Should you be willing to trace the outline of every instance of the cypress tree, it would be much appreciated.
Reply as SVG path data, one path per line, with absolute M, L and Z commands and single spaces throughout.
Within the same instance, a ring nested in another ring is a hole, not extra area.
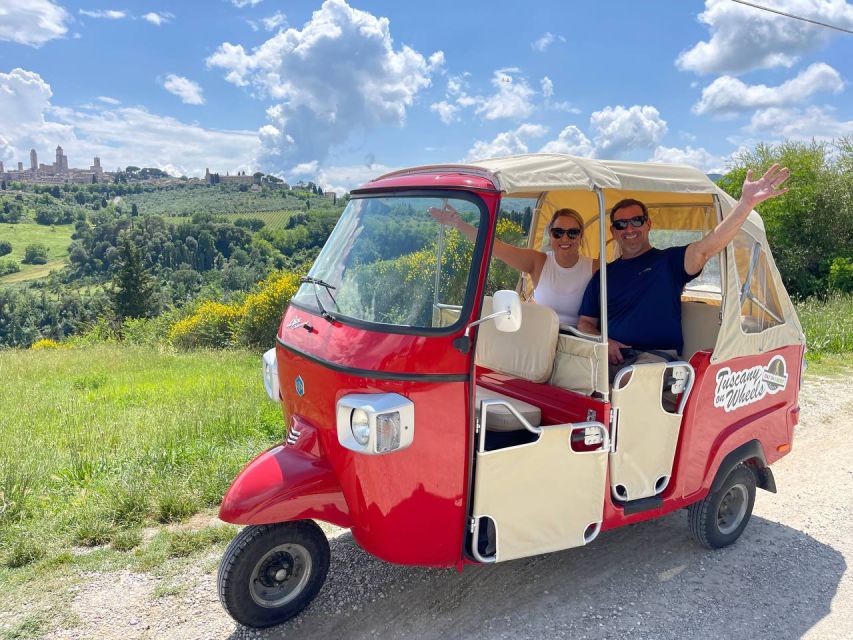
M 113 280 L 114 288 L 112 294 L 113 310 L 118 318 L 138 318 L 146 316 L 153 310 L 154 302 L 154 284 L 148 273 L 144 270 L 140 253 L 126 235 L 119 250 L 121 262 L 120 266 Z

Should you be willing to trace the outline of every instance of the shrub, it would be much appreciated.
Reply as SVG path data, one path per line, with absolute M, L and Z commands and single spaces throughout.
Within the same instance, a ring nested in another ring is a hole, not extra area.
M 12 243 L 7 240 L 0 240 L 0 256 L 8 255 L 12 250 Z
M 111 539 L 111 546 L 118 551 L 129 551 L 139 546 L 142 541 L 142 532 L 138 529 L 124 529 L 115 532 Z
M 177 522 L 195 514 L 199 508 L 195 499 L 188 491 L 173 484 L 161 486 L 155 498 L 155 516 L 158 522 L 163 523 Z
M 274 342 L 284 309 L 299 287 L 299 274 L 288 272 L 277 272 L 272 274 L 259 284 L 258 290 L 248 295 L 242 307 L 242 317 L 240 327 L 240 341 L 248 345 L 257 346 L 261 345 L 267 346 Z
M 208 347 L 221 348 L 233 345 L 235 338 L 235 334 L 243 311 L 239 307 L 212 301 L 206 301 L 200 305 L 194 314 L 175 323 L 169 333 L 169 338 L 174 346 L 186 349 L 200 347 Z
M 46 264 L 48 259 L 48 249 L 44 245 L 36 243 L 28 245 L 25 249 L 24 259 L 21 261 L 25 264 Z
M 45 556 L 45 549 L 43 545 L 29 536 L 17 536 L 12 541 L 2 559 L 2 564 L 10 568 L 17 568 L 25 566 L 34 562 Z
M 19 272 L 20 268 L 16 261 L 9 259 L 5 260 L 0 260 L 0 277 L 14 273 Z
M 32 344 L 31 349 L 34 350 L 48 350 L 65 349 L 69 348 L 69 347 L 51 339 L 41 339 Z
M 847 258 L 842 257 L 838 257 L 830 264 L 829 283 L 831 288 L 843 292 L 853 292 L 853 261 Z

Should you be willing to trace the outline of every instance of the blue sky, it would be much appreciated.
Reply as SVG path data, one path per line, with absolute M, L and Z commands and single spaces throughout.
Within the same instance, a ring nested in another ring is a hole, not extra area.
M 32 146 L 46 163 L 61 143 L 73 166 L 88 166 L 97 154 L 108 169 L 131 164 L 162 167 L 178 175 L 201 175 L 207 166 L 216 171 L 261 170 L 343 191 L 393 168 L 523 152 L 553 151 L 593 157 L 686 162 L 709 172 L 722 170 L 733 153 L 756 142 L 853 136 L 853 37 L 723 0 L 614 0 L 607 2 L 450 2 L 211 0 L 204 2 L 129 1 L 3 0 L 0 4 L 0 158 L 7 164 L 27 160 Z M 853 29 L 853 4 L 840 0 L 762 0 L 768 6 Z

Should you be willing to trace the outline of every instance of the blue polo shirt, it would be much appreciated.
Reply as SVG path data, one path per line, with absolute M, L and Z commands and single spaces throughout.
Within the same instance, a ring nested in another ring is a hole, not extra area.
M 694 279 L 699 274 L 689 275 L 684 268 L 684 258 L 687 246 L 680 246 L 662 250 L 653 248 L 633 259 L 618 259 L 607 265 L 608 309 L 608 336 L 636 349 L 673 349 L 681 353 L 683 346 L 681 322 L 681 294 L 686 283 Z M 587 286 L 579 311 L 580 315 L 596 318 L 600 318 L 600 274 L 596 272 Z

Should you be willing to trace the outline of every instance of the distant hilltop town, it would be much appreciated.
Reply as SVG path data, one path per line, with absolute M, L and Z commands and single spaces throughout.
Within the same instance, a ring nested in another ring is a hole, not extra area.
M 142 169 L 130 166 L 125 169 L 117 168 L 115 172 L 104 171 L 101 165 L 101 159 L 96 156 L 88 169 L 77 169 L 68 166 L 68 158 L 60 146 L 56 146 L 56 160 L 50 164 L 39 163 L 36 149 L 30 149 L 30 166 L 25 170 L 23 162 L 19 162 L 17 170 L 5 167 L 0 159 L 0 180 L 7 182 L 14 181 L 38 184 L 93 184 L 99 182 L 154 182 L 160 184 L 166 184 L 179 182 L 193 184 L 229 184 L 244 185 L 240 189 L 258 190 L 262 187 L 285 189 L 292 188 L 285 181 L 272 175 L 265 175 L 260 172 L 248 174 L 244 171 L 239 171 L 233 175 L 227 172 L 223 175 L 204 169 L 204 178 L 177 178 L 159 169 Z M 325 196 L 334 202 L 338 195 L 331 191 L 324 192 L 311 182 L 306 184 L 301 181 L 293 185 L 293 189 L 300 191 L 310 191 Z
M 17 169 L 7 169 L 0 160 L 0 180 L 42 184 L 63 184 L 67 183 L 88 184 L 119 181 L 150 182 L 161 184 L 179 183 L 218 185 L 216 184 L 238 184 L 241 190 L 259 190 L 263 187 L 290 190 L 288 183 L 275 176 L 261 173 L 248 174 L 244 171 L 239 171 L 234 175 L 211 172 L 208 167 L 203 178 L 178 178 L 158 169 L 129 166 L 125 169 L 118 168 L 115 172 L 103 171 L 99 157 L 93 157 L 93 163 L 88 169 L 70 168 L 68 158 L 61 146 L 57 146 L 55 153 L 55 161 L 50 164 L 39 163 L 36 150 L 31 148 L 29 168 L 25 168 L 23 162 L 17 162 Z M 336 201 L 337 194 L 330 191 L 324 192 L 311 182 L 306 184 L 301 181 L 292 187 L 297 190 L 308 190 Z
M 61 146 L 57 146 L 55 154 L 55 162 L 48 164 L 39 164 L 36 149 L 31 149 L 29 168 L 24 168 L 23 162 L 18 162 L 16 170 L 6 169 L 0 160 L 0 179 L 39 183 L 78 183 L 83 184 L 103 181 L 112 178 L 113 174 L 102 170 L 99 157 L 93 157 L 93 164 L 87 169 L 69 168 L 68 159 Z

